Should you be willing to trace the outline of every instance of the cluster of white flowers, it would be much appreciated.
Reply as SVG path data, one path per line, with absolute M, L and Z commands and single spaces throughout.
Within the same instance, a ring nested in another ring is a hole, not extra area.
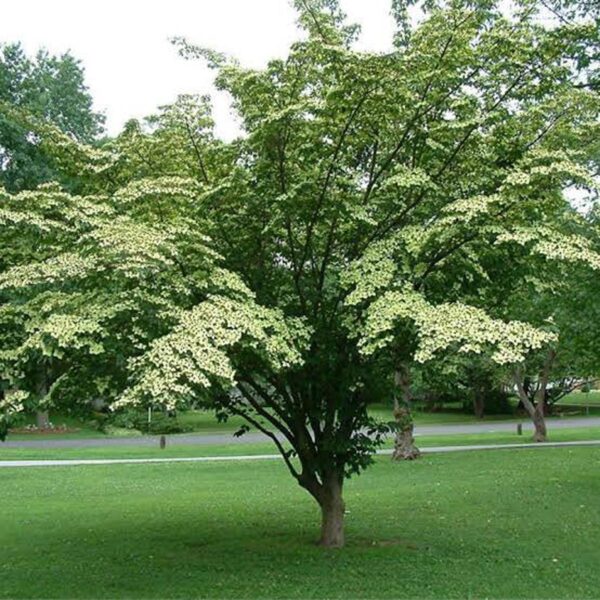
M 410 168 L 404 165 L 399 165 L 391 176 L 387 177 L 381 187 L 382 191 L 389 189 L 398 189 L 405 190 L 413 188 L 423 189 L 426 188 L 432 189 L 436 187 L 427 172 L 420 168 Z
M 0 412 L 7 414 L 13 414 L 21 412 L 24 410 L 24 404 L 30 396 L 26 391 L 15 389 L 9 389 L 4 394 L 4 398 L 0 398 Z
M 96 266 L 96 260 L 91 257 L 86 257 L 73 252 L 60 254 L 41 262 L 15 266 L 0 274 L 0 289 L 6 289 L 11 288 L 15 289 L 40 284 L 49 284 L 85 276 L 94 270 Z
M 259 306 L 249 301 L 240 301 L 214 296 L 183 314 L 179 324 L 172 332 L 154 341 L 146 354 L 130 363 L 136 381 L 115 404 L 115 408 L 146 401 L 172 408 L 180 401 L 192 397 L 196 388 L 207 388 L 216 382 L 227 387 L 235 384 L 235 371 L 228 353 L 233 347 L 242 342 L 262 356 L 275 368 L 284 369 L 302 361 L 300 345 L 307 342 L 308 334 L 298 322 L 287 323 L 279 311 Z
M 68 162 L 70 166 L 76 168 L 79 173 L 99 174 L 111 169 L 117 162 L 119 158 L 118 154 L 102 148 L 97 148 L 89 144 L 81 143 L 48 122 L 39 122 L 36 128 L 40 130 L 42 143 L 51 144 L 54 160 L 59 164 Z
M 239 275 L 231 271 L 217 267 L 216 266 L 211 272 L 210 278 L 205 282 L 205 286 L 208 287 L 247 298 L 255 298 L 254 294 L 243 281 Z
M 12 195 L 0 192 L 0 225 L 17 229 L 25 235 L 42 235 L 59 232 L 64 233 L 74 233 L 95 223 L 99 217 L 111 212 L 110 208 L 94 197 L 75 197 L 61 191 L 56 185 L 48 184 L 43 184 L 37 190 L 25 191 Z
M 99 264 L 104 263 L 108 265 L 110 269 L 118 270 L 128 276 L 136 276 L 141 270 L 158 270 L 173 263 L 173 259 L 177 254 L 177 250 L 168 227 L 161 230 L 136 222 L 128 217 L 119 217 L 112 221 L 104 223 L 91 231 L 81 239 L 81 245 L 85 246 L 86 242 L 92 242 L 99 250 L 97 254 Z
M 0 226 L 12 227 L 25 226 L 34 228 L 42 232 L 46 232 L 56 228 L 64 228 L 63 224 L 49 222 L 49 220 L 24 212 L 16 210 L 9 210 L 0 208 Z
M 174 176 L 165 176 L 156 178 L 147 178 L 134 181 L 125 187 L 119 190 L 114 196 L 114 200 L 119 204 L 133 204 L 142 200 L 146 200 L 158 197 L 163 198 L 170 198 L 177 197 L 191 199 L 197 198 L 201 191 L 198 181 L 194 179 Z
M 90 354 L 98 354 L 104 351 L 102 344 L 98 341 L 104 331 L 98 320 L 75 314 L 65 314 L 55 313 L 35 322 L 28 327 L 30 334 L 24 343 L 17 351 L 17 355 L 23 355 L 32 350 L 40 350 L 42 354 L 58 356 L 66 349 L 85 350 Z
M 587 265 L 595 270 L 600 270 L 600 255 L 591 248 L 589 243 L 586 239 L 576 235 L 568 235 L 557 232 L 544 227 L 517 228 L 500 234 L 496 239 L 497 244 L 513 242 L 525 247 L 529 247 L 531 252 L 536 253 L 550 259 L 568 262 L 579 262 Z
M 369 307 L 360 344 L 361 352 L 368 355 L 389 345 L 393 340 L 396 327 L 402 323 L 412 323 L 416 330 L 419 344 L 414 357 L 417 362 L 425 362 L 432 359 L 440 352 L 450 350 L 465 353 L 491 352 L 491 359 L 499 364 L 516 363 L 522 361 L 527 353 L 556 340 L 556 336 L 525 323 L 516 321 L 507 322 L 491 318 L 481 309 L 460 303 L 444 303 L 436 306 L 431 304 L 420 294 L 409 288 L 399 291 L 390 291 L 381 296 Z
M 348 289 L 353 288 L 352 292 L 347 296 L 345 303 L 349 306 L 357 305 L 376 296 L 378 292 L 388 288 L 395 278 L 398 268 L 397 262 L 393 257 L 399 245 L 399 241 L 394 238 L 372 244 L 360 259 L 352 263 L 342 276 L 342 284 Z
M 437 227 L 444 227 L 458 222 L 464 224 L 468 224 L 473 220 L 479 216 L 489 214 L 492 208 L 498 205 L 503 199 L 499 194 L 487 196 L 477 196 L 459 199 L 447 205 L 442 211 L 444 215 L 437 223 Z
M 598 181 L 591 172 L 578 163 L 567 153 L 563 151 L 550 151 L 542 147 L 537 147 L 529 151 L 523 159 L 518 168 L 508 174 L 504 183 L 500 188 L 503 193 L 515 188 L 520 188 L 528 186 L 539 180 L 546 180 L 551 177 L 564 184 L 573 183 L 581 183 L 593 189 L 598 189 Z
M 41 148 L 48 147 L 56 164 L 63 167 L 66 173 L 76 171 L 78 175 L 95 175 L 104 173 L 114 167 L 119 158 L 118 154 L 105 148 L 100 148 L 87 144 L 78 142 L 74 137 L 62 131 L 54 125 L 47 121 L 36 120 L 31 126 L 39 133 Z

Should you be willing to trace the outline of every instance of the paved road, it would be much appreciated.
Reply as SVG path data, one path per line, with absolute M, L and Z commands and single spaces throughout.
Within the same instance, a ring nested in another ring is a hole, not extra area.
M 85 459 L 63 460 L 26 460 L 0 461 L 0 468 L 21 467 L 42 467 L 103 465 L 149 463 L 211 462 L 220 461 L 245 461 L 282 459 L 280 454 L 264 454 L 262 455 L 247 455 L 179 458 L 115 459 Z M 444 446 L 423 448 L 421 452 L 425 454 L 470 451 L 517 449 L 539 449 L 557 447 L 592 446 L 600 446 L 600 440 L 596 441 L 586 441 L 562 442 L 539 444 L 534 443 L 518 444 L 490 445 Z M 387 455 L 393 453 L 391 449 L 378 450 L 378 454 Z
M 27 440 L 9 441 L 0 444 L 0 454 L 3 448 L 84 448 L 118 446 L 128 446 L 149 447 L 158 446 L 159 436 L 139 436 L 135 437 L 98 438 Z M 515 432 L 517 423 L 522 422 L 524 432 L 533 430 L 532 424 L 524 420 L 519 421 L 496 421 L 459 424 L 427 425 L 415 426 L 415 436 L 492 433 Z M 238 445 L 242 446 L 246 444 L 269 441 L 267 437 L 260 433 L 252 432 L 239 437 L 235 437 L 231 434 L 182 434 L 168 436 L 167 445 Z M 589 417 L 585 418 L 556 418 L 547 420 L 549 430 L 600 426 L 600 417 Z

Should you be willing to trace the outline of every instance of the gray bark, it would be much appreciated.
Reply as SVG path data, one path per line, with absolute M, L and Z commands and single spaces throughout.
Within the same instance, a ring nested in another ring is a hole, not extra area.
M 547 429 L 545 419 L 545 400 L 547 387 L 549 380 L 552 365 L 556 356 L 555 350 L 550 350 L 545 361 L 542 369 L 539 374 L 539 385 L 534 398 L 534 402 L 532 402 L 527 393 L 524 386 L 522 373 L 517 370 L 513 374 L 520 400 L 531 419 L 534 426 L 534 431 L 533 442 L 543 442 L 547 441 Z
M 38 429 L 49 429 L 50 425 L 49 413 L 46 409 L 46 411 L 36 411 L 36 425 Z
M 39 378 L 36 385 L 36 394 L 38 402 L 43 401 L 48 392 L 47 377 L 45 368 L 42 368 L 39 373 Z M 49 410 L 38 409 L 36 412 L 36 425 L 38 429 L 48 429 L 50 426 Z
M 394 449 L 392 456 L 392 460 L 413 460 L 420 457 L 421 453 L 415 444 L 414 437 L 414 424 L 410 409 L 412 398 L 410 375 L 410 371 L 405 365 L 401 365 L 395 373 L 395 384 L 397 389 L 400 389 L 402 397 L 402 403 L 400 403 L 396 391 L 394 394 L 394 409 L 393 413 L 397 423 L 397 428 Z

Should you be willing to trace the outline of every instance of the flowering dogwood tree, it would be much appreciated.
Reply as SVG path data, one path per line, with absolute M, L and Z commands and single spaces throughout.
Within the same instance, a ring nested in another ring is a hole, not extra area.
M 384 364 L 434 360 L 451 352 L 485 354 L 498 364 L 513 365 L 555 340 L 555 334 L 522 321 L 501 319 L 473 298 L 469 285 L 476 275 L 484 277 L 490 260 L 504 260 L 506 245 L 522 247 L 529 255 L 599 267 L 600 257 L 579 236 L 557 229 L 557 217 L 569 207 L 562 190 L 569 185 L 592 186 L 591 167 L 599 105 L 597 93 L 585 84 L 586 55 L 596 33 L 586 23 L 540 26 L 531 1 L 508 19 L 493 1 L 428 2 L 426 18 L 414 30 L 402 18 L 401 3 L 394 3 L 401 24 L 394 51 L 382 55 L 358 51 L 352 46 L 358 29 L 348 25 L 334 0 L 296 0 L 295 5 L 307 37 L 293 45 L 286 60 L 274 60 L 263 70 L 246 69 L 219 53 L 177 41 L 183 56 L 203 58 L 217 71 L 217 85 L 231 94 L 245 134 L 228 145 L 213 138 L 205 100 L 186 98 L 162 111 L 151 132 L 133 122 L 99 159 L 82 189 L 100 190 L 111 213 L 44 259 L 14 264 L 2 274 L 2 294 L 10 294 L 9 310 L 44 298 L 10 290 L 50 285 L 54 294 L 90 289 L 111 292 L 103 301 L 78 303 L 83 312 L 74 325 L 53 325 L 50 315 L 24 336 L 17 327 L 18 348 L 8 358 L 17 362 L 41 330 L 60 349 L 69 335 L 77 369 L 103 354 L 110 362 L 116 354 L 101 333 L 110 327 L 110 344 L 126 335 L 119 356 L 127 357 L 126 372 L 114 387 L 115 406 L 145 405 L 182 406 L 207 393 L 221 414 L 239 414 L 276 443 L 293 478 L 319 503 L 322 517 L 321 544 L 332 547 L 343 545 L 343 480 L 367 467 L 386 429 L 368 416 L 368 377 Z M 116 306 L 112 293 L 136 307 L 111 324 Z M 138 310 L 156 301 L 136 299 L 133 289 L 165 302 L 158 309 Z M 20 403 L 25 387 L 18 388 L 5 402 Z M 106 265 L 111 264 L 117 279 L 107 278 Z M 36 228 L 31 214 L 24 226 Z

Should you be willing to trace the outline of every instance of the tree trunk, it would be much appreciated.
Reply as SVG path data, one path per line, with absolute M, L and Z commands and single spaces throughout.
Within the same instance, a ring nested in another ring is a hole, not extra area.
M 539 374 L 538 386 L 534 396 L 535 403 L 531 401 L 527 392 L 524 378 L 519 369 L 515 370 L 513 375 L 519 396 L 534 425 L 534 431 L 533 442 L 547 442 L 547 431 L 545 419 L 545 403 L 548 384 L 552 366 L 556 357 L 556 352 L 552 349 L 550 349 L 543 366 Z
M 473 405 L 474 413 L 475 417 L 479 419 L 483 419 L 484 415 L 484 402 L 483 395 L 479 389 L 476 389 L 473 394 Z
M 345 507 L 342 496 L 343 478 L 339 476 L 333 476 L 323 484 L 320 502 L 322 516 L 321 535 L 319 545 L 329 548 L 341 548 L 344 544 L 344 517 Z
M 532 418 L 534 426 L 534 431 L 533 442 L 547 442 L 547 430 L 545 420 L 544 412 L 544 408 L 543 404 L 537 406 Z
M 49 413 L 46 409 L 46 411 L 36 411 L 36 425 L 38 429 L 49 429 L 50 426 Z
M 532 417 L 535 430 L 533 438 L 534 442 L 547 442 L 547 432 L 545 418 L 546 413 L 547 391 L 552 366 L 556 357 L 556 352 L 551 349 L 548 354 L 546 360 L 540 373 L 540 385 L 536 395 L 536 401 L 535 411 Z
M 410 409 L 411 396 L 410 381 L 410 371 L 406 366 L 402 365 L 395 373 L 395 380 L 396 386 L 400 388 L 402 392 L 403 403 L 400 405 L 397 394 L 394 394 L 394 409 L 393 413 L 398 427 L 396 432 L 394 450 L 392 456 L 392 460 L 413 460 L 419 457 L 421 453 L 414 443 L 414 423 Z
M 38 429 L 49 429 L 50 423 L 49 412 L 47 408 L 44 410 L 43 402 L 48 394 L 48 389 L 47 374 L 45 366 L 42 365 L 37 375 L 36 388 L 36 392 L 38 408 L 36 412 L 36 425 Z
M 398 424 L 398 429 L 396 432 L 394 450 L 392 456 L 392 460 L 413 460 L 420 457 L 420 451 L 416 446 L 414 440 L 414 426 L 410 410 L 406 407 L 397 407 L 394 411 L 394 415 Z

